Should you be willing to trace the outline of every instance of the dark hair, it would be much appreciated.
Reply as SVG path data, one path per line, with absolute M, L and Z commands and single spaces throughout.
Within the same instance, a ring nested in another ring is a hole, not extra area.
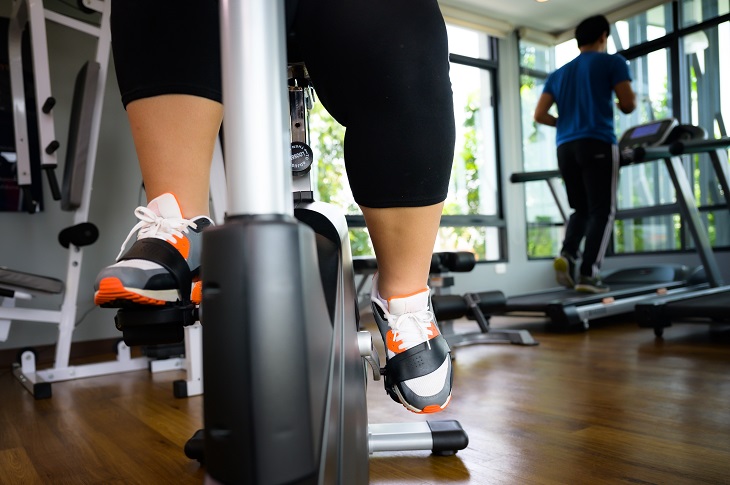
M 575 28 L 575 37 L 579 48 L 580 46 L 592 44 L 599 40 L 603 33 L 610 34 L 610 28 L 608 20 L 602 15 L 595 15 L 584 20 Z

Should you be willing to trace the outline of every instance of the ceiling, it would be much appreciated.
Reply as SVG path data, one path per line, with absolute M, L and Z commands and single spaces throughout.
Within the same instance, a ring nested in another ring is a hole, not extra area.
M 438 0 L 441 5 L 457 8 L 506 23 L 515 29 L 526 28 L 557 35 L 573 30 L 581 20 L 592 15 L 603 14 L 608 16 L 612 12 L 644 2 L 633 0 L 549 0 L 541 4 L 535 0 Z

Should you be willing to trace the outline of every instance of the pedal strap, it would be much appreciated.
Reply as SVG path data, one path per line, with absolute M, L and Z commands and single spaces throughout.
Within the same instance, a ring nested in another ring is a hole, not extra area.
M 450 351 L 448 344 L 441 334 L 427 341 L 429 343 L 424 342 L 396 355 L 388 360 L 385 369 L 385 374 L 394 385 L 418 377 L 429 374 L 439 368 L 447 357 Z M 430 350 L 428 345 L 430 342 Z
M 180 294 L 183 301 L 187 301 L 190 297 L 192 285 L 192 275 L 187 261 L 177 249 L 169 243 L 160 239 L 154 238 L 144 238 L 146 239 L 137 240 L 124 255 L 118 261 L 136 259 L 140 259 L 153 262 L 167 269 L 174 278 L 180 291 Z

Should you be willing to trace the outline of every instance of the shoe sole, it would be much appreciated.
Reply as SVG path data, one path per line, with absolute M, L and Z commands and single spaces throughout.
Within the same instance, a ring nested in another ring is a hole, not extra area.
M 110 277 L 102 279 L 99 285 L 99 290 L 96 291 L 94 301 L 97 306 L 101 306 L 107 308 L 120 308 L 146 306 L 162 306 L 171 304 L 178 301 L 176 292 L 174 301 L 147 296 L 130 289 L 126 288 L 118 278 Z M 194 281 L 191 293 L 191 303 L 198 305 L 202 300 L 202 281 Z
M 166 300 L 149 297 L 126 288 L 118 278 L 108 277 L 101 280 L 99 284 L 99 289 L 95 292 L 94 301 L 96 305 L 108 308 L 118 308 L 144 306 L 162 306 L 175 302 Z
M 397 396 L 398 401 L 408 410 L 416 414 L 432 414 L 440 412 L 444 410 L 450 403 L 451 398 L 453 394 L 450 393 L 446 401 L 443 405 L 434 404 L 428 405 L 421 409 L 415 407 L 406 402 L 396 385 L 391 388 L 393 393 Z
M 574 288 L 575 284 L 573 279 L 569 273 L 569 264 L 566 258 L 562 257 L 559 257 L 554 260 L 554 269 L 556 273 L 556 279 L 559 284 L 567 288 Z

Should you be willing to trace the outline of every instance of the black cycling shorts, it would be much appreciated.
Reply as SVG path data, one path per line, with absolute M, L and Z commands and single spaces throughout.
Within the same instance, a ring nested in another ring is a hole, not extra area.
M 287 3 L 287 16 L 319 99 L 334 118 L 345 127 L 345 163 L 354 198 L 362 206 L 375 208 L 425 206 L 439 203 L 446 198 L 454 150 L 455 130 L 445 25 L 436 0 L 299 0 Z M 166 94 L 191 94 L 221 102 L 221 94 L 218 4 L 216 0 L 122 0 L 113 2 L 111 20 L 112 44 L 117 77 L 124 106 L 137 99 Z

